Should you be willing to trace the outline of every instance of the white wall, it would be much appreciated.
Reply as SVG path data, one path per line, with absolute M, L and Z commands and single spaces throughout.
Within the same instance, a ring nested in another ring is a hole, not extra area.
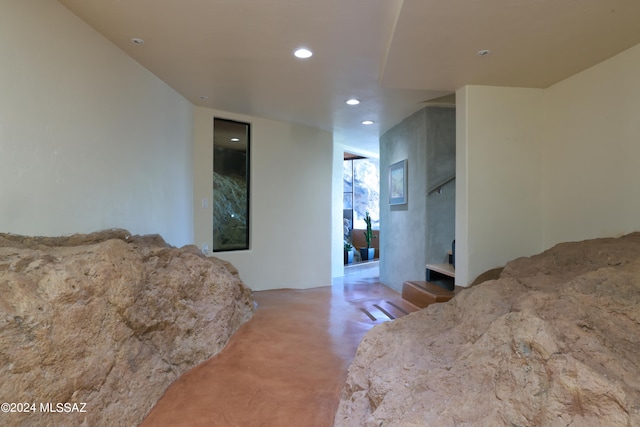
M 239 270 L 242 280 L 253 290 L 284 288 L 306 288 L 331 285 L 332 255 L 332 170 L 333 146 L 331 133 L 303 126 L 224 112 L 196 106 L 194 134 L 195 138 L 194 155 L 195 178 L 194 185 L 195 241 L 200 246 L 204 243 L 212 244 L 212 219 L 211 202 L 208 209 L 201 208 L 201 199 L 211 199 L 213 190 L 212 178 L 213 162 L 213 118 L 217 117 L 251 123 L 250 220 L 250 250 L 242 251 L 218 252 L 213 255 L 230 262 Z
M 640 230 L 640 171 L 638 161 L 640 154 L 640 44 L 614 57 L 544 90 L 469 86 L 458 91 L 457 182 L 457 254 L 456 279 L 459 285 L 469 284 L 479 273 L 517 257 L 533 255 L 560 242 L 615 236 Z
M 137 234 L 159 233 L 172 245 L 191 243 L 193 230 L 192 191 L 192 105 L 57 2 L 46 0 L 0 0 L 0 199 L 0 231 L 33 235 L 58 235 L 120 227 Z
M 530 255 L 542 250 L 542 191 L 543 109 L 544 91 L 536 89 L 467 86 L 456 93 L 457 104 L 456 231 L 456 284 L 465 287 L 484 271 L 503 265 L 507 261 L 520 256 Z
M 456 92 L 456 175 L 455 186 L 456 190 L 455 209 L 455 270 L 456 275 L 455 280 L 455 284 L 459 286 L 467 286 L 472 283 L 474 277 L 470 277 L 469 264 L 469 233 L 468 222 L 469 218 L 468 203 L 468 176 L 467 171 L 468 167 L 467 146 L 467 119 L 469 115 L 467 108 L 467 92 L 468 88 L 464 87 Z
M 546 127 L 548 135 L 546 140 L 544 161 L 545 167 L 542 177 L 544 184 L 544 239 L 545 247 L 564 241 L 574 241 L 598 237 L 615 236 L 640 230 L 640 44 L 604 62 L 547 89 L 545 106 L 547 114 Z

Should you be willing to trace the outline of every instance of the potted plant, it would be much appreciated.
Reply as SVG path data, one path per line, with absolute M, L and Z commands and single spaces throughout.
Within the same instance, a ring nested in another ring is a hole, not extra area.
M 353 247 L 349 242 L 345 242 L 344 245 L 344 264 L 349 264 L 353 263 L 354 257 Z
M 365 215 L 366 230 L 363 232 L 367 244 L 367 248 L 361 248 L 360 251 L 361 257 L 363 261 L 366 260 L 373 259 L 375 255 L 375 248 L 371 248 L 371 242 L 376 236 L 373 235 L 371 223 L 371 218 L 368 211 Z

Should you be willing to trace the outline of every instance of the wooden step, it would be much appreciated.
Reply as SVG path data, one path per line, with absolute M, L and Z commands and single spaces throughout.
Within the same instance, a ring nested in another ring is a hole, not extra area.
M 429 282 L 419 281 L 407 281 L 403 283 L 402 296 L 403 299 L 420 308 L 424 308 L 433 303 L 446 302 L 453 298 L 454 292 L 448 290 L 438 285 Z

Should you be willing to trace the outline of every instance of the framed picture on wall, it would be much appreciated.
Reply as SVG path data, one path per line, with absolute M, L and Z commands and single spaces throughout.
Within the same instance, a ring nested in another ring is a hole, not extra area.
M 402 205 L 407 203 L 407 167 L 408 161 L 406 159 L 390 165 L 389 168 L 389 205 Z

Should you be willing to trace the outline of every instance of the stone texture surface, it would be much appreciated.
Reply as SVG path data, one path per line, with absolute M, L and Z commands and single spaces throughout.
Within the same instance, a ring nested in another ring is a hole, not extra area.
M 338 426 L 640 426 L 640 234 L 636 233 L 616 239 L 603 239 L 561 244 L 539 255 L 515 260 L 506 265 L 500 277 L 462 291 L 449 303 L 433 305 L 400 319 L 377 326 L 366 335 L 351 366 L 335 421 Z
M 185 371 L 219 352 L 238 328 L 251 317 L 254 307 L 250 289 L 244 286 L 232 265 L 221 260 L 202 256 L 195 246 L 176 248 L 168 246 L 160 236 L 132 236 L 125 230 L 110 230 L 91 234 L 56 238 L 0 235 L 0 402 L 36 402 L 37 413 L 0 413 L 0 425 L 37 426 L 51 425 L 62 426 L 128 426 L 138 424 L 161 396 L 170 383 Z M 85 413 L 40 413 L 41 403 L 86 403 Z

